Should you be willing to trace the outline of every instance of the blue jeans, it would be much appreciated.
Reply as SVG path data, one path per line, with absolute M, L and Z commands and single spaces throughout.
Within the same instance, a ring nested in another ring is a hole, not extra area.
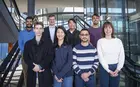
M 94 75 L 92 75 L 89 77 L 89 81 L 87 82 L 86 82 L 78 75 L 76 75 L 75 78 L 75 87 L 86 87 L 84 86 L 89 87 L 94 87 L 95 85 L 95 81 L 94 83 L 95 78 Z
M 101 64 L 100 63 L 99 69 L 99 73 L 100 77 L 99 75 L 100 79 L 100 87 L 119 87 L 120 75 L 118 72 L 118 76 L 114 77 L 110 76 L 110 74 L 103 68 Z M 115 71 L 117 67 L 117 64 L 112 64 L 108 65 L 110 70 Z
M 57 82 L 57 81 L 54 77 L 54 86 L 52 87 L 73 87 L 73 76 L 68 76 L 70 77 L 65 77 L 63 80 L 63 82 Z

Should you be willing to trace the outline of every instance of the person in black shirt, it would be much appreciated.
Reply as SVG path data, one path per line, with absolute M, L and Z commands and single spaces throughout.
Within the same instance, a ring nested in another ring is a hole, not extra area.
M 69 44 L 73 47 L 78 44 L 80 43 L 79 33 L 80 33 L 76 28 L 76 21 L 72 18 L 68 20 L 68 24 L 69 28 L 67 31 L 68 38 Z
M 53 58 L 54 52 L 52 43 L 50 39 L 47 40 L 47 43 L 44 39 L 42 35 L 42 34 L 44 31 L 43 27 L 43 23 L 41 22 L 36 22 L 34 29 L 35 35 L 36 36 L 32 39 L 26 42 L 25 45 L 23 56 L 24 56 L 24 60 L 28 67 L 27 74 L 27 87 L 36 87 L 36 79 L 38 76 L 39 86 L 40 87 L 52 87 L 53 78 L 51 72 L 51 62 Z

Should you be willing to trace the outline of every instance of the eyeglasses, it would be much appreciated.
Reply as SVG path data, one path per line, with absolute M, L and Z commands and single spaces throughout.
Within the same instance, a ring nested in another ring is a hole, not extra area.
M 79 34 L 82 36 L 89 36 L 89 34 Z

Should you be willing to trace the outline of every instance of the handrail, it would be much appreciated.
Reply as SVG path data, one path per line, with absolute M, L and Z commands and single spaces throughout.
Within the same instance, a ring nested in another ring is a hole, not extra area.
M 16 42 L 14 46 L 7 56 L 4 60 L 0 67 L 0 74 L 5 70 L 7 66 L 11 59 L 18 47 L 18 42 Z
M 18 55 L 20 50 L 19 49 L 18 47 L 18 51 L 17 49 L 16 53 L 12 59 L 9 65 L 5 71 L 4 75 L 2 75 L 4 76 L 0 78 L 1 79 L 0 82 L 0 87 L 2 87 L 5 80 L 13 64 L 15 60 Z
M 76 16 L 75 14 L 74 19 L 77 18 L 84 22 L 84 24 L 85 24 L 89 27 L 91 27 L 87 22 L 77 15 Z
M 20 55 L 16 58 L 17 60 L 16 63 L 12 71 L 11 75 L 10 76 L 6 84 L 5 84 L 5 87 L 7 87 L 9 84 L 10 83 L 15 72 L 17 67 L 17 68 L 21 57 L 21 55 Z M 19 50 L 19 49 L 18 49 Z M 18 52 L 19 52 L 19 51 Z

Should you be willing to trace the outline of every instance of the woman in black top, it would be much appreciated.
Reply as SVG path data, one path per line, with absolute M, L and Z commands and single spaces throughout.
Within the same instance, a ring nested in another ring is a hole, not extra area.
M 55 54 L 55 58 L 53 62 L 53 66 L 54 80 L 54 87 L 62 87 L 62 83 L 63 85 L 63 87 L 72 87 L 73 79 L 72 63 L 72 47 L 69 45 L 67 45 L 67 36 L 65 28 L 63 26 L 59 26 L 57 29 L 56 34 L 56 41 L 55 39 L 56 43 Z

